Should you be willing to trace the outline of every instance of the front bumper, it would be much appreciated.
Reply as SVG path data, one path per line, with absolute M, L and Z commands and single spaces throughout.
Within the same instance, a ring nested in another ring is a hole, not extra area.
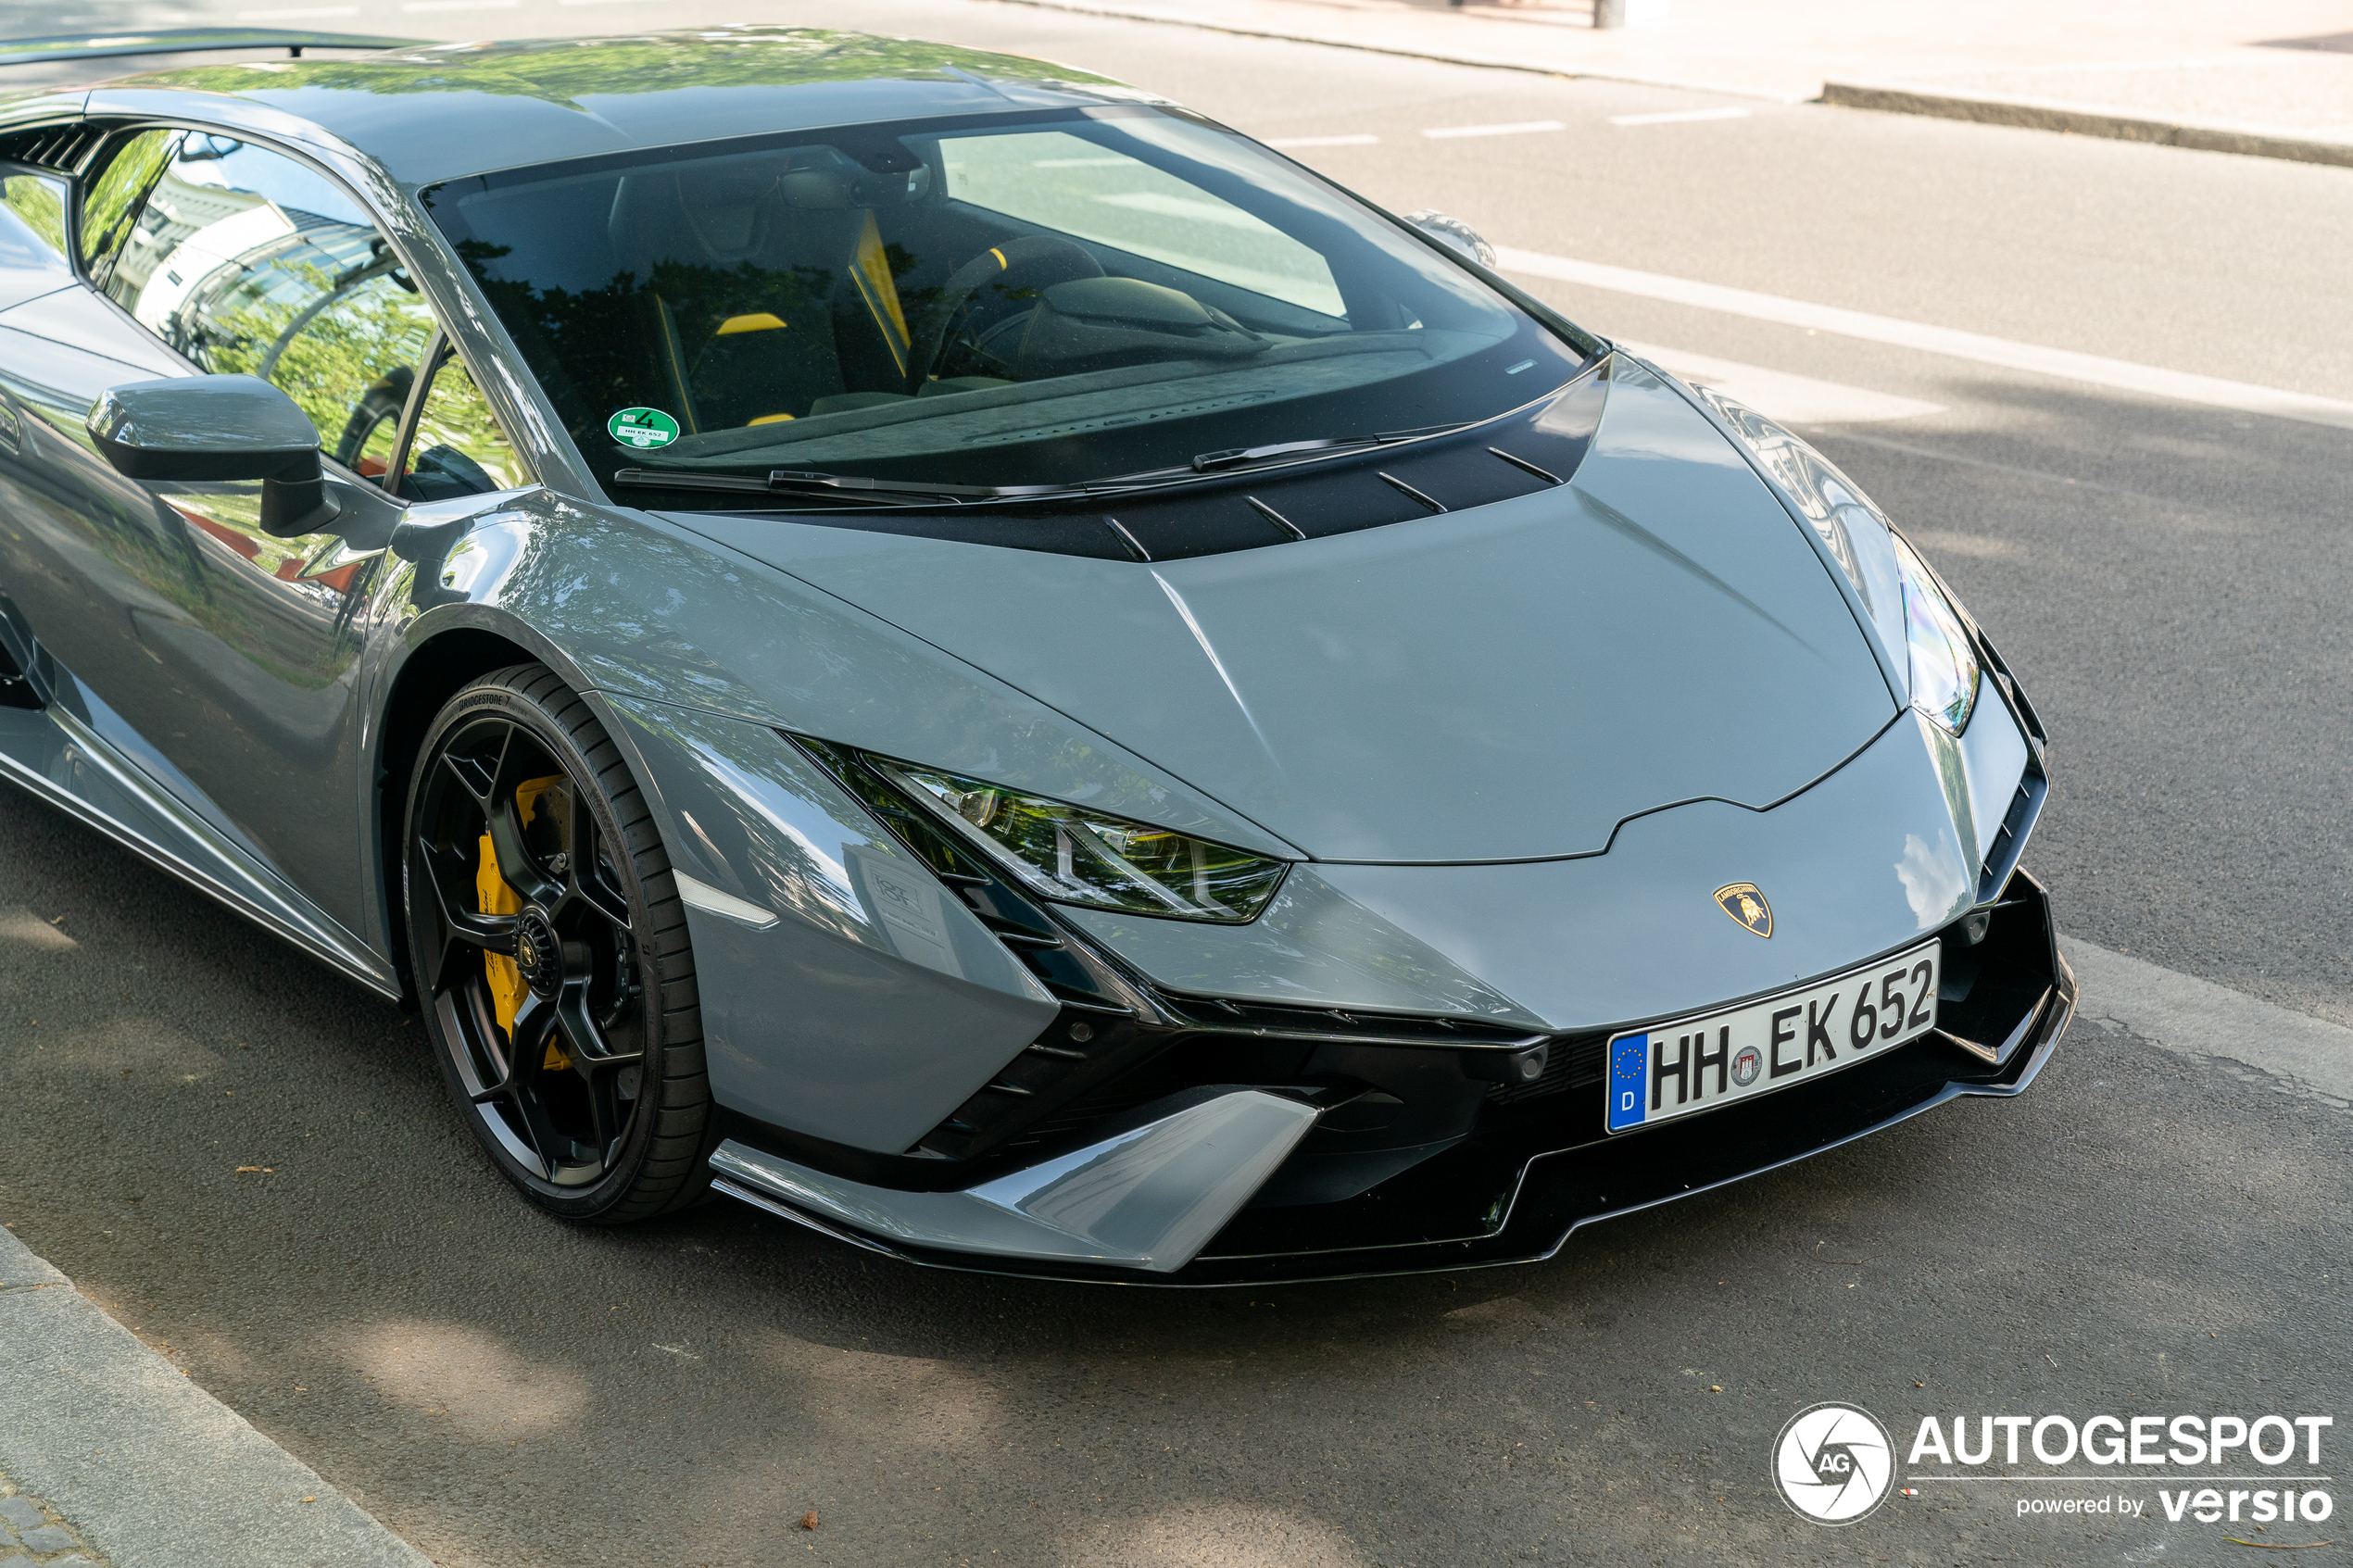
M 1281 1166 L 1227 1148 L 1231 1167 L 1275 1172 L 1249 1207 L 1250 1187 L 1226 1183 L 1217 1221 L 1194 1204 L 1162 1235 L 1112 1213 L 1104 1197 L 1076 1207 L 1109 1219 L 1073 1242 L 1036 1231 L 1029 1196 L 1059 1182 L 1050 1206 L 1072 1212 L 1070 1173 L 1092 1171 L 1098 1195 L 1112 1176 L 1149 1194 L 1151 1173 L 1137 1169 L 1135 1127 L 1171 1125 L 1223 1100 L 1290 1096 L 1316 1110 L 1347 1103 L 1351 1082 L 1234 1084 L 1232 1051 L 1208 1051 L 1225 1082 L 1130 1108 L 1119 1133 L 954 1192 L 908 1190 L 829 1177 L 748 1142 L 730 1142 L 714 1161 L 720 1190 L 852 1243 L 925 1265 L 1106 1283 L 1237 1286 L 1504 1265 L 1551 1258 L 1579 1226 L 1710 1189 L 1836 1148 L 1960 1097 L 2020 1094 L 2047 1061 L 2075 1008 L 2076 982 L 2057 950 L 2046 894 L 2021 871 L 2009 878 L 1982 941 L 1969 942 L 1963 921 L 1948 929 L 1940 1031 L 1844 1071 L 1718 1110 L 1615 1137 L 1603 1133 L 1602 1034 L 1552 1039 L 1541 1081 L 1485 1088 L 1465 1132 L 1411 1149 L 1396 1173 L 1327 1201 L 1316 1201 L 1317 1160 L 1364 1169 L 1368 1156 L 1343 1128 L 1289 1135 Z M 1428 1045 L 1345 1047 L 1361 1067 L 1367 1053 L 1402 1053 L 1416 1061 L 1401 1085 L 1454 1059 Z M 1332 1079 L 1328 1047 L 1286 1076 Z M 1198 1163 L 1205 1141 L 1180 1151 Z

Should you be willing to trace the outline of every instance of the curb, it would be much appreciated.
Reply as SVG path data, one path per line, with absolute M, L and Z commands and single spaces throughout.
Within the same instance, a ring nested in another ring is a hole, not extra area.
M 2302 137 L 2274 129 L 2182 123 L 2121 114 L 2098 107 L 2001 95 L 1943 94 L 1897 85 L 1826 82 L 1819 102 L 1829 105 L 1957 119 L 2319 164 L 2353 167 L 2353 142 Z
M 1444 51 L 1258 26 L 1232 19 L 1197 19 L 1114 5 L 1087 4 L 1080 0 L 997 0 L 1005 3 L 1109 19 L 1144 22 L 1331 47 L 1482 69 L 1516 71 L 1568 80 L 1590 80 L 1695 92 L 1782 104 L 1810 102 L 1810 93 L 1779 91 L 1752 85 L 1668 76 L 1591 69 L 1566 63 L 1541 63 L 1473 52 Z
M 427 1559 L 115 1322 L 13 1235 L 0 1233 L 0 1473 L 48 1504 L 116 1568 L 430 1568 Z

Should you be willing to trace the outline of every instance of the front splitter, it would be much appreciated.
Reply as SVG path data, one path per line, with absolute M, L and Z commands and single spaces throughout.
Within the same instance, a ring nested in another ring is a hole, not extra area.
M 726 1182 L 717 1189 L 845 1241 L 925 1267 L 1123 1286 L 1234 1287 L 1504 1266 L 1547 1261 L 1582 1226 L 1689 1198 L 1827 1152 L 1963 1097 L 2015 1097 L 2031 1084 L 2053 1053 L 2074 1010 L 2077 990 L 2072 972 L 2054 954 L 2056 977 L 2018 1031 L 2018 1045 L 1995 1066 L 1931 1035 L 1839 1073 L 1761 1099 L 1615 1137 L 1601 1134 L 1601 1094 L 1564 1094 L 1559 1120 L 1484 1133 L 1348 1203 L 1244 1210 L 1182 1270 L 1155 1275 L 1082 1263 L 1013 1261 L 895 1243 L 812 1216 Z

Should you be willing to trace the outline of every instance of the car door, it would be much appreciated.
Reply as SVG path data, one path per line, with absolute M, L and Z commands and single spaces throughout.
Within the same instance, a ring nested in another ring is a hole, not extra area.
M 260 483 L 132 484 L 102 475 L 83 485 L 95 503 L 53 514 L 46 574 L 18 598 L 36 637 L 166 759 L 179 787 L 198 792 L 279 874 L 351 932 L 371 927 L 372 900 L 354 873 L 369 793 L 359 759 L 361 615 L 402 502 L 380 486 L 434 320 L 392 248 L 358 202 L 325 174 L 282 151 L 204 131 L 153 130 L 120 137 L 84 186 L 79 237 L 86 288 L 0 315 L 0 325 L 71 340 L 77 348 L 130 360 L 169 354 L 179 369 L 263 376 L 286 392 L 318 428 L 340 515 L 328 532 L 282 539 L 260 528 Z M 82 383 L 46 414 L 59 438 L 89 447 L 69 409 L 105 388 Z

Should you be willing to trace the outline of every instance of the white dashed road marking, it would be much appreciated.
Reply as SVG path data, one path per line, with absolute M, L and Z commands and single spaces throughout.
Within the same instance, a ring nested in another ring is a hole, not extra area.
M 1715 108 L 1625 115 L 1610 117 L 1610 123 L 1617 126 L 1629 127 L 1730 119 L 1749 118 L 1752 111 L 1743 107 L 1727 107 Z
M 1556 120 L 1540 120 L 1534 121 L 1446 127 L 1426 128 L 1420 132 L 1425 138 L 1444 139 L 1555 132 L 1566 130 L 1566 123 Z

